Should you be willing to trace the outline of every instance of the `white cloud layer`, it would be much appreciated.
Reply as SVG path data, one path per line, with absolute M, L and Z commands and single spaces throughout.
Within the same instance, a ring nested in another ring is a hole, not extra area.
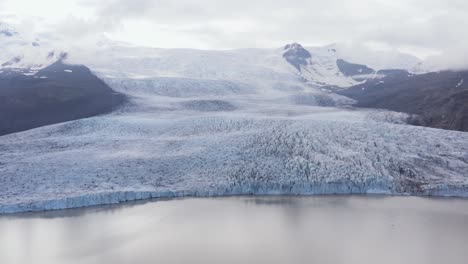
M 37 21 L 30 29 L 48 33 L 75 42 L 80 39 L 92 38 L 104 34 L 112 39 L 142 45 L 157 47 L 174 47 L 216 49 L 224 49 L 248 47 L 277 47 L 293 41 L 299 42 L 305 45 L 323 45 L 335 42 L 342 43 L 355 43 L 378 49 L 396 49 L 427 59 L 430 63 L 444 67 L 459 68 L 468 66 L 468 38 L 466 31 L 468 24 L 468 0 L 362 0 L 358 1 L 340 0 L 248 0 L 225 1 L 215 0 L 104 0 L 99 1 L 87 0 L 41 0 L 0 0 L 1 16 L 13 16 L 26 21 Z

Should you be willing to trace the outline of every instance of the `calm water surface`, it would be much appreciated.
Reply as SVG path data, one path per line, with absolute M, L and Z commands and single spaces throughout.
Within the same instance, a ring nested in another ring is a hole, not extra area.
M 208 263 L 361 263 L 437 263 L 468 264 L 468 200 L 454 199 L 435 199 L 410 197 L 322 196 L 318 197 L 239 197 L 207 199 L 186 199 L 127 204 L 123 206 L 112 206 L 39 213 L 33 213 L 0 217 L 0 264 L 78 263 L 93 264 L 116 263 Z

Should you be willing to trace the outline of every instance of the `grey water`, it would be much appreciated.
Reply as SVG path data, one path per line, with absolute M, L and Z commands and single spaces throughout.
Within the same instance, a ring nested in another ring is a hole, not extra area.
M 217 263 L 365 263 L 437 263 L 468 264 L 468 200 L 413 197 L 327 196 L 304 197 L 271 196 L 261 197 L 191 198 L 79 209 L 0 216 L 0 264 L 53 264 L 82 263 L 87 264 L 120 263 Z

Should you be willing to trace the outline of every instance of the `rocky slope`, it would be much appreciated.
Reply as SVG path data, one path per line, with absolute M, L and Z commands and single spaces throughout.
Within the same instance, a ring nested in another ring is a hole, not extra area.
M 410 121 L 412 124 L 452 130 L 468 131 L 468 81 L 468 71 L 459 72 L 447 71 L 437 72 L 420 75 L 409 75 L 403 71 L 394 73 L 397 75 L 375 79 L 339 92 L 339 94 L 345 95 L 357 100 L 356 106 L 361 107 L 389 109 L 394 111 L 410 113 L 416 115 Z
M 0 71 L 0 136 L 41 126 L 107 113 L 124 102 L 125 97 L 115 92 L 101 80 L 91 73 L 89 69 L 84 66 L 63 64 L 61 60 L 37 71 L 32 73 L 27 69 L 4 69 Z

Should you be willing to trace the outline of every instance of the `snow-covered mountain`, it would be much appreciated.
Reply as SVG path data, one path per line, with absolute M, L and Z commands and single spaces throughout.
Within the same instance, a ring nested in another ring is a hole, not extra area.
M 286 60 L 298 70 L 300 75 L 305 81 L 317 86 L 328 86 L 349 87 L 358 84 L 359 82 L 349 76 L 347 76 L 341 71 L 337 63 L 339 59 L 336 55 L 336 52 L 332 50 L 328 50 L 327 52 L 316 52 L 312 54 L 299 44 L 297 43 L 285 45 L 283 55 Z
M 423 73 L 428 71 L 431 69 L 423 67 L 424 61 L 412 55 L 393 50 L 379 51 L 373 50 L 363 45 L 353 45 L 342 43 L 336 43 L 320 47 L 311 47 L 307 46 L 306 49 L 314 53 L 325 54 L 330 52 L 334 52 L 335 56 L 346 61 L 367 66 L 377 71 L 387 69 L 404 69 L 414 73 Z
M 68 63 L 84 64 L 103 77 L 149 78 L 162 77 L 178 77 L 204 79 L 243 81 L 262 83 L 267 82 L 295 82 L 299 81 L 314 87 L 332 86 L 344 88 L 359 84 L 369 78 L 377 77 L 369 72 L 351 75 L 342 69 L 344 64 L 350 65 L 360 65 L 360 60 L 348 60 L 353 56 L 346 56 L 347 50 L 340 51 L 337 45 L 306 48 L 296 42 L 276 49 L 247 49 L 211 51 L 207 50 L 177 49 L 163 49 L 140 47 L 109 41 L 101 41 L 93 46 L 87 46 L 82 48 L 61 46 L 57 43 L 33 37 L 25 36 L 5 24 L 0 24 L 0 43 L 3 51 L 0 55 L 0 69 L 26 69 L 33 73 L 68 55 Z M 411 70 L 414 65 L 405 62 L 401 64 L 407 70 Z M 395 65 L 391 60 L 387 65 Z M 386 64 L 381 61 L 380 65 Z
M 35 36 L 25 35 L 15 30 L 12 26 L 0 21 L 0 45 L 1 49 L 0 56 L 0 72 L 2 69 L 15 70 L 20 71 L 26 74 L 33 74 L 39 70 L 46 67 L 59 60 L 65 58 L 67 53 L 63 50 L 58 49 L 47 40 L 42 40 Z
M 386 74 L 382 71 L 372 69 L 368 66 L 359 64 L 343 59 L 336 50 L 326 47 L 306 49 L 296 42 L 277 49 L 245 49 L 217 51 L 184 49 L 168 49 L 146 48 L 122 45 L 108 45 L 97 48 L 86 56 L 75 57 L 71 52 L 70 61 L 76 63 L 84 63 L 100 75 L 107 78 L 118 77 L 134 78 L 138 79 L 160 77 L 181 77 L 190 78 L 257 82 L 263 84 L 267 82 L 299 82 L 314 87 L 334 87 L 347 88 L 361 83 L 370 78 L 379 78 Z M 349 73 L 350 68 L 356 69 L 356 73 L 351 75 Z

